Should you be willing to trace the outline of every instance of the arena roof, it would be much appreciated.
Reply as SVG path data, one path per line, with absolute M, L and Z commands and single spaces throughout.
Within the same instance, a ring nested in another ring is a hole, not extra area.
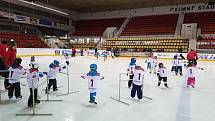
M 41 2 L 47 4 L 52 5 L 59 8 L 73 10 L 71 11 L 82 12 L 90 12 L 109 11 L 118 10 L 131 9 L 140 8 L 153 7 L 164 6 L 181 4 L 185 4 L 202 3 L 207 3 L 210 1 L 214 1 L 212 0 L 33 0 L 33 1 Z M 32 0 L 28 0 L 28 1 L 32 1 Z

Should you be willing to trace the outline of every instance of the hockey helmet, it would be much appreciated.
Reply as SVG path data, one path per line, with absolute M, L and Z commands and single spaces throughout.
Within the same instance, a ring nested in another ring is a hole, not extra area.
M 35 56 L 32 56 L 31 58 L 31 62 L 35 62 Z
M 14 62 L 14 64 L 19 65 L 21 64 L 22 60 L 21 58 L 16 58 Z
M 163 67 L 163 63 L 159 63 L 158 66 L 159 68 Z
M 131 62 L 136 62 L 136 58 L 131 58 Z
M 54 64 L 58 66 L 59 66 L 60 62 L 58 60 L 54 60 Z
M 31 62 L 29 65 L 31 69 L 35 68 L 33 69 L 38 69 L 39 67 L 38 63 L 35 62 Z
M 91 64 L 90 66 L 90 70 L 97 70 L 97 65 L 95 64 Z

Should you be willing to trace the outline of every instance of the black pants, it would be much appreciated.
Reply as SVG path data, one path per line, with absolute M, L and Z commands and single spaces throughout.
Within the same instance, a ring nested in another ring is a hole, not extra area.
M 171 72 L 176 71 L 176 66 L 172 66 L 171 71 L 173 71 Z
M 9 76 L 9 72 L 5 72 L 4 74 L 5 80 L 4 81 L 4 85 L 5 89 L 9 89 L 10 84 L 9 83 L 9 78 L 8 80 Z M 7 70 L 7 69 L 6 68 L 6 70 Z
M 134 75 L 129 75 L 128 87 L 130 88 L 132 84 Z
M 66 61 L 66 64 L 69 65 L 69 61 Z
M 12 98 L 13 96 L 14 90 L 15 92 L 15 97 L 17 98 L 21 96 L 21 93 L 20 82 L 17 82 L 13 84 L 10 84 L 10 86 L 8 90 L 8 94 L 9 98 Z
M 181 76 L 182 74 L 182 66 L 177 66 L 176 69 L 177 70 L 175 71 L 177 76 L 178 72 Z
M 5 66 L 4 61 L 2 57 L 0 57 L 0 70 L 5 70 L 6 69 Z M 4 78 L 4 72 L 0 72 L 0 76 L 3 76 Z
M 131 96 L 132 98 L 135 97 L 137 91 L 137 95 L 138 99 L 142 99 L 143 98 L 142 89 L 142 85 L 135 85 L 134 82 L 132 88 L 131 92 Z
M 28 89 L 30 90 L 30 95 L 28 101 L 28 106 L 31 105 L 33 105 L 33 95 L 32 88 Z M 38 99 L 37 98 L 37 89 L 35 87 L 34 92 L 34 102 L 36 103 Z
M 192 59 L 187 61 L 192 62 L 192 64 L 197 65 L 197 60 L 196 59 Z
M 53 87 L 53 91 L 56 91 L 57 89 L 57 80 L 55 79 L 49 79 L 48 90 L 49 91 L 51 87 L 52 85 Z
M 161 82 L 162 81 L 163 81 L 165 86 L 167 86 L 167 77 L 162 77 L 158 76 L 158 86 L 160 86 Z
M 77 53 L 72 53 L 72 57 L 75 57 L 75 54 Z
M 147 69 L 151 69 L 152 68 L 151 63 L 147 63 Z
M 6 78 L 4 81 L 4 85 L 5 89 L 8 89 L 10 84 L 9 83 L 8 76 L 9 78 L 9 72 L 0 72 L 0 76 L 2 76 Z M 7 66 L 5 66 L 3 58 L 0 57 L 0 70 L 7 70 L 9 69 L 5 67 Z

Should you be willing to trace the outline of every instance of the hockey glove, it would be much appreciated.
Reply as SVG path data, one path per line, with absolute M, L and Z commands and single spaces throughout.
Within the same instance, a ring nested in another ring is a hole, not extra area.
M 42 72 L 39 72 L 39 77 L 43 78 L 42 77 L 44 76 Z

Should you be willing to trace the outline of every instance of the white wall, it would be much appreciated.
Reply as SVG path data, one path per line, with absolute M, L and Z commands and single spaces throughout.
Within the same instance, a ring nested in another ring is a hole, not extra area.
M 82 20 L 89 19 L 94 19 L 111 18 L 117 18 L 129 16 L 141 16 L 152 15 L 169 14 L 183 13 L 196 12 L 214 11 L 215 11 L 215 6 L 208 6 L 204 3 L 200 3 L 198 4 L 192 4 L 173 6 L 166 6 L 162 7 L 146 8 L 134 9 L 128 10 L 112 11 L 104 12 L 86 13 L 80 13 L 78 19 Z
M 60 52 L 61 55 L 63 52 L 63 51 L 67 53 L 71 53 L 71 49 L 60 49 L 44 48 L 17 48 L 17 56 L 22 57 L 39 56 L 56 56 L 56 51 Z M 211 61 L 215 62 L 215 54 L 208 54 L 200 53 L 202 54 L 198 54 L 199 60 L 207 61 Z M 153 55 L 158 57 L 160 59 L 172 59 L 174 55 L 178 54 L 180 53 L 161 53 L 157 52 L 159 53 L 153 53 Z M 123 56 L 137 56 L 141 57 L 145 56 L 143 52 L 125 52 L 127 53 L 122 53 Z M 86 56 L 87 55 L 91 55 L 90 56 L 94 55 L 94 50 L 88 50 L 84 52 Z M 182 53 L 185 58 L 186 58 L 187 53 Z M 80 55 L 80 50 L 77 50 L 77 54 Z M 103 50 L 99 50 L 100 54 Z M 109 54 L 110 56 L 110 53 Z

